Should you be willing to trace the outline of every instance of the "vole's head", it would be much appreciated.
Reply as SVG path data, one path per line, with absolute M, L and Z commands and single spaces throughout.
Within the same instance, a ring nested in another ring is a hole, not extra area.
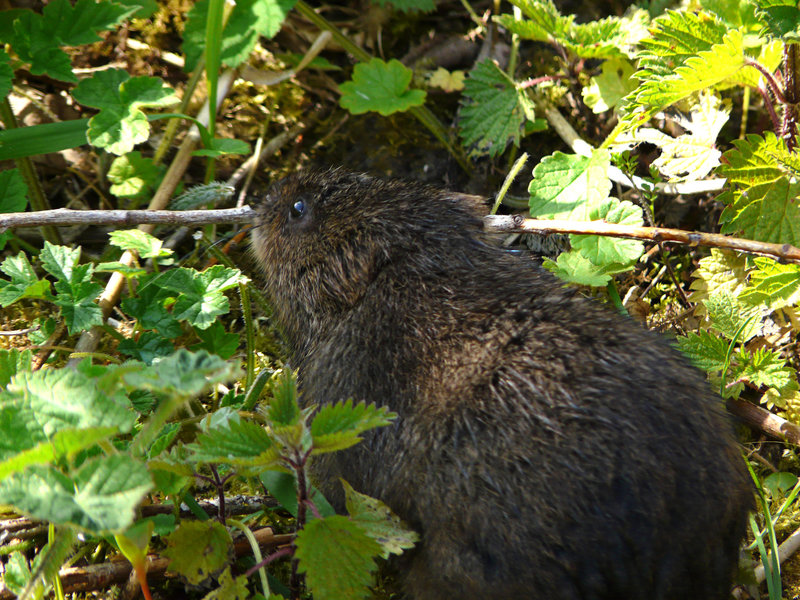
M 462 236 L 474 236 L 481 226 L 478 198 L 441 191 L 425 185 L 378 178 L 341 169 L 298 173 L 274 184 L 263 201 L 256 207 L 257 217 L 252 237 L 254 251 L 267 276 L 267 289 L 279 318 L 293 343 L 297 343 L 299 334 L 316 330 L 316 325 L 330 321 L 359 302 L 382 269 L 390 264 L 397 265 L 411 255 L 423 253 L 435 258 L 440 247 Z

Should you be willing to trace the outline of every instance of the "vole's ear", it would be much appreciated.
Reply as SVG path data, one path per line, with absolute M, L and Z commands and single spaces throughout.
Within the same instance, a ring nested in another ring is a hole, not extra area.
M 481 196 L 455 192 L 448 192 L 448 198 L 469 208 L 477 215 L 481 217 L 487 215 L 489 210 L 488 201 L 485 197 Z

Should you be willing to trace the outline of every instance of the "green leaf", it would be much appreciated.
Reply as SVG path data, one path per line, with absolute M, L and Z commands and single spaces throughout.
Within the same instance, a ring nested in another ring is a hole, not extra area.
M 800 40 L 800 11 L 797 7 L 797 3 L 792 0 L 752 0 L 756 7 L 755 12 L 760 21 L 765 24 L 770 35 L 787 42 L 796 43 Z
M 758 348 L 751 354 L 740 353 L 736 356 L 741 368 L 736 371 L 737 378 L 747 380 L 756 388 L 763 386 L 779 389 L 786 387 L 795 381 L 796 371 L 786 365 L 786 361 L 781 358 L 779 353 L 767 348 Z
M 353 114 L 360 114 L 370 111 L 375 111 L 385 116 L 423 104 L 426 96 L 425 91 L 408 89 L 413 73 L 395 58 L 387 63 L 377 58 L 372 58 L 369 62 L 357 64 L 354 68 L 352 80 L 344 83 L 340 87 L 342 93 L 339 104 Z
M 800 206 L 796 200 L 800 193 L 800 186 L 793 174 L 796 160 L 788 152 L 784 143 L 771 132 L 766 132 L 764 137 L 752 134 L 744 140 L 734 140 L 734 149 L 725 153 L 723 164 L 719 167 L 720 174 L 728 179 L 729 188 L 717 198 L 727 205 L 720 218 L 722 233 L 743 233 L 747 238 L 767 242 L 800 245 Z
M 247 600 L 251 598 L 247 585 L 248 579 L 245 574 L 240 575 L 234 578 L 231 574 L 231 568 L 227 566 L 218 579 L 221 586 L 203 597 L 203 600 Z M 270 594 L 271 599 L 275 594 Z
M 215 205 L 223 201 L 231 198 L 235 192 L 235 188 L 222 182 L 211 182 L 211 183 L 191 187 L 182 194 L 170 202 L 169 208 L 172 210 L 190 210 L 199 207 L 211 204 Z
M 240 338 L 239 334 L 226 332 L 225 327 L 220 321 L 216 321 L 208 328 L 204 330 L 195 328 L 195 332 L 201 340 L 201 343 L 191 346 L 190 350 L 195 351 L 203 349 L 224 359 L 228 359 L 234 356 L 239 348 Z
M 18 373 L 31 370 L 31 366 L 32 354 L 31 350 L 25 350 L 23 351 L 12 348 L 13 349 L 4 349 L 0 350 L 0 388 L 5 388 L 9 383 L 12 377 Z
M 747 272 L 747 265 L 744 256 L 738 253 L 712 248 L 711 255 L 700 260 L 698 266 L 692 274 L 693 280 L 690 287 L 692 292 L 688 299 L 696 305 L 695 312 L 701 316 L 707 314 L 702 302 L 717 291 L 726 292 L 737 297 L 746 286 Z
M 580 235 L 570 234 L 570 241 L 572 248 L 599 267 L 608 267 L 614 265 L 632 266 L 642 254 L 644 250 L 643 242 L 592 235 Z M 633 226 L 643 226 L 642 209 L 628 201 L 621 201 L 609 197 L 596 204 L 589 206 L 588 220 L 601 220 L 607 223 L 621 224 Z
M 236 415 L 236 419 L 232 419 L 220 426 L 212 428 L 197 437 L 197 441 L 187 447 L 192 454 L 190 458 L 194 462 L 223 463 L 235 465 L 268 467 L 277 464 L 278 454 L 275 445 L 263 427 L 250 421 L 243 421 Z
M 72 96 L 82 104 L 100 109 L 99 113 L 89 120 L 88 139 L 92 145 L 103 148 L 115 154 L 122 155 L 131 151 L 135 145 L 148 139 L 150 130 L 148 120 L 141 107 L 164 107 L 176 102 L 177 98 L 172 90 L 163 84 L 161 79 L 154 77 L 139 77 L 131 78 L 127 72 L 117 69 L 96 72 L 92 78 L 82 80 L 73 91 Z
M 707 11 L 714 14 L 727 25 L 730 27 L 740 27 L 744 25 L 750 27 L 757 27 L 758 23 L 756 19 L 755 8 L 754 4 L 749 0 L 700 0 L 699 5 Z
M 71 249 L 65 246 L 53 245 L 46 241 L 39 257 L 45 270 L 59 280 L 68 282 L 72 281 L 73 270 L 78 263 L 80 255 L 80 248 Z
M 144 464 L 123 453 L 88 459 L 70 478 L 49 466 L 32 466 L 22 473 L 15 473 L 0 481 L 0 503 L 10 505 L 26 515 L 56 524 L 71 524 L 97 534 L 124 531 L 134 520 L 134 510 L 153 485 Z
M 577 251 L 573 250 L 568 252 L 562 252 L 558 257 L 556 262 L 546 258 L 542 266 L 565 282 L 596 287 L 602 287 L 607 285 L 611 278 L 610 274 L 626 268 L 615 269 L 612 265 L 610 272 L 608 267 L 599 267 Z
M 157 258 L 170 256 L 174 253 L 171 250 L 162 248 L 162 241 L 152 235 L 137 229 L 130 230 L 120 230 L 112 231 L 109 235 L 109 243 L 124 250 L 132 250 L 137 252 L 141 258 Z
M 270 422 L 276 426 L 288 426 L 297 424 L 300 420 L 302 414 L 299 407 L 297 396 L 297 389 L 296 374 L 288 368 L 284 367 L 273 380 L 272 391 L 272 399 L 266 409 L 266 415 Z
M 341 450 L 356 444 L 361 440 L 359 435 L 365 431 L 374 428 L 389 425 L 396 415 L 388 410 L 385 406 L 380 407 L 362 402 L 354 405 L 352 400 L 338 403 L 323 405 L 316 414 L 311 424 L 311 434 L 313 442 L 313 454 L 319 454 Z
M 589 220 L 593 205 L 598 205 L 607 198 L 611 188 L 608 172 L 610 161 L 608 152 L 604 150 L 595 150 L 590 157 L 566 154 L 559 152 L 544 158 L 535 168 L 533 172 L 534 178 L 529 185 L 531 218 Z
M 142 157 L 140 152 L 134 151 L 116 158 L 112 163 L 107 174 L 108 180 L 113 184 L 110 188 L 110 192 L 119 198 L 134 199 L 140 199 L 149 194 L 155 189 L 166 171 L 165 167 L 155 165 L 153 159 Z
M 297 517 L 297 489 L 295 476 L 291 473 L 272 470 L 268 470 L 259 474 L 259 478 L 270 495 L 285 509 L 293 516 Z M 335 511 L 328 501 L 316 487 L 311 486 L 310 495 L 312 501 L 320 514 L 324 517 L 335 515 Z
M 63 150 L 80 146 L 87 143 L 86 133 L 89 119 L 72 120 L 4 130 L 0 132 L 0 160 L 9 160 L 57 152 Z
M 174 338 L 180 336 L 182 332 L 181 326 L 177 319 L 165 308 L 164 304 L 170 294 L 170 290 L 163 289 L 159 284 L 161 273 L 141 278 L 137 297 L 124 298 L 121 302 L 122 311 L 139 320 L 138 326 L 144 329 L 154 329 L 163 336 L 167 338 Z
M 185 349 L 180 349 L 172 355 L 155 359 L 149 367 L 125 373 L 123 377 L 125 382 L 131 386 L 181 398 L 187 398 L 196 396 L 215 384 L 229 381 L 237 375 L 236 366 L 204 351 L 193 353 Z
M 250 145 L 241 140 L 224 138 L 214 138 L 211 142 L 211 147 L 197 150 L 192 153 L 193 156 L 218 157 L 227 154 L 248 154 L 250 151 Z
M 728 347 L 728 342 L 706 330 L 701 330 L 697 333 L 690 333 L 686 336 L 681 336 L 677 338 L 678 347 L 690 360 L 697 367 L 709 373 L 721 372 L 725 366 Z
M 222 292 L 249 280 L 236 269 L 230 269 L 221 265 L 216 265 L 202 272 L 184 268 L 173 269 L 162 274 L 158 279 L 154 279 L 153 283 L 164 289 L 181 293 L 173 308 L 173 315 L 179 320 L 184 319 L 197 328 L 205 329 L 211 326 L 220 315 L 226 314 L 229 310 L 229 302 Z
M 32 266 L 24 253 L 20 251 L 19 255 L 7 257 L 0 265 L 0 270 L 10 277 L 10 281 L 0 280 L 0 306 L 5 307 L 23 298 L 45 298 L 49 292 L 50 286 L 48 281 L 38 279 Z
M 40 256 L 44 269 L 57 278 L 54 287 L 56 294 L 51 300 L 61 308 L 61 313 L 65 320 L 70 334 L 89 329 L 93 326 L 102 324 L 102 315 L 101 310 L 94 301 L 102 290 L 102 286 L 91 281 L 93 269 L 91 264 L 79 265 L 80 247 L 72 250 L 64 246 L 56 246 L 46 242 Z
M 183 521 L 176 531 L 166 538 L 168 547 L 162 552 L 164 556 L 170 559 L 170 570 L 178 573 L 185 577 L 193 585 L 198 585 L 214 573 L 225 566 L 228 560 L 228 552 L 232 544 L 231 536 L 225 527 L 219 522 L 212 520 L 205 521 Z
M 414 11 L 429 12 L 435 10 L 435 4 L 434 0 L 377 0 L 377 3 L 381 6 L 386 6 L 387 3 L 392 5 L 398 10 L 405 12 L 416 12 Z
M 4 171 L 0 171 L 0 213 L 8 213 L 23 212 L 28 204 L 27 195 L 27 188 L 21 175 L 19 169 L 11 169 Z M 11 236 L 11 232 L 0 233 L 0 250 L 4 247 L 8 240 Z M 1 99 L 4 94 L 0 94 Z
M 366 534 L 380 544 L 382 551 L 381 558 L 389 558 L 390 554 L 400 554 L 405 550 L 414 546 L 419 539 L 418 535 L 406 525 L 381 501 L 355 491 L 344 479 L 340 479 L 345 491 L 346 508 L 352 522 L 358 524 Z
M 773 310 L 784 307 L 797 305 L 800 300 L 800 266 L 795 264 L 781 264 L 772 259 L 764 257 L 758 257 L 753 260 L 756 268 L 750 272 L 750 286 L 746 287 L 739 296 L 740 300 L 747 304 L 765 304 Z
M 228 67 L 237 67 L 247 59 L 261 36 L 271 39 L 279 31 L 287 15 L 294 6 L 297 0 L 238 0 L 227 21 L 222 38 L 221 62 Z M 204 51 L 209 0 L 198 0 L 189 12 L 183 38 L 182 49 L 186 57 L 184 70 L 188 72 L 194 70 Z
M 742 344 L 748 341 L 760 332 L 761 324 L 760 318 L 762 311 L 761 307 L 744 305 L 734 296 L 724 291 L 717 291 L 706 299 L 703 303 L 706 308 L 711 324 L 711 328 L 721 334 L 727 339 Z M 738 338 L 734 339 L 738 331 Z
M 175 347 L 169 339 L 165 338 L 162 334 L 150 331 L 144 331 L 136 338 L 127 338 L 119 342 L 117 349 L 123 355 L 129 356 L 150 366 L 157 358 L 163 358 L 172 355 L 175 351 Z M 180 326 L 177 330 L 181 331 Z
M 477 154 L 487 154 L 493 157 L 500 156 L 510 141 L 518 145 L 526 121 L 532 121 L 535 117 L 532 103 L 525 90 L 520 87 L 511 79 L 489 58 L 476 65 L 465 81 L 462 104 L 460 112 L 460 132 L 464 145 L 473 147 L 473 152 Z
M 637 84 L 633 77 L 634 69 L 629 60 L 625 59 L 612 59 L 603 62 L 600 75 L 592 77 L 588 86 L 583 87 L 581 91 L 584 102 L 597 114 L 604 112 L 617 105 L 622 99 L 636 88 Z
M 336 515 L 322 519 L 313 519 L 297 534 L 295 558 L 299 559 L 298 571 L 305 574 L 307 585 L 316 600 L 354 600 L 367 597 L 376 565 L 373 557 L 382 553 L 380 545 L 366 534 L 363 529 L 343 516 Z
M 3 582 L 9 591 L 17 596 L 21 594 L 30 580 L 32 575 L 26 559 L 23 553 L 16 551 L 10 554 L 7 564 L 5 565 L 5 569 Z
M 0 49 L 0 100 L 4 99 L 12 89 L 13 79 L 14 74 L 10 62 L 10 58 L 4 49 Z

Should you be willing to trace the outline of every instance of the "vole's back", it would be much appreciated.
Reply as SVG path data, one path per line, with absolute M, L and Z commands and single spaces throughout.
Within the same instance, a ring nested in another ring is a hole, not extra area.
M 486 242 L 474 204 L 429 188 L 336 171 L 292 178 L 278 185 L 261 208 L 255 247 L 267 271 L 269 293 L 294 350 L 304 397 L 309 402 L 331 402 L 350 398 L 385 404 L 401 415 L 393 427 L 375 431 L 360 445 L 316 464 L 323 487 L 336 498 L 339 475 L 363 492 L 380 498 L 423 534 L 421 545 L 405 559 L 406 589 L 417 600 L 516 598 L 712 599 L 726 598 L 750 499 L 743 465 L 718 398 L 710 394 L 704 381 L 662 338 L 564 288 L 548 274 Z

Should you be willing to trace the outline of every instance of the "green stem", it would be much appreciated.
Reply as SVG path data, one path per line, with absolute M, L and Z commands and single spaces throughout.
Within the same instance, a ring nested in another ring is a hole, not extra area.
M 606 288 L 609 297 L 612 303 L 617 309 L 620 313 L 624 315 L 628 315 L 628 312 L 624 306 L 622 302 L 615 284 L 612 278 L 608 283 Z
M 510 186 L 527 161 L 528 157 L 528 153 L 523 153 L 515 162 L 504 181 L 504 182 L 497 196 L 494 204 L 489 214 L 495 215 Z

